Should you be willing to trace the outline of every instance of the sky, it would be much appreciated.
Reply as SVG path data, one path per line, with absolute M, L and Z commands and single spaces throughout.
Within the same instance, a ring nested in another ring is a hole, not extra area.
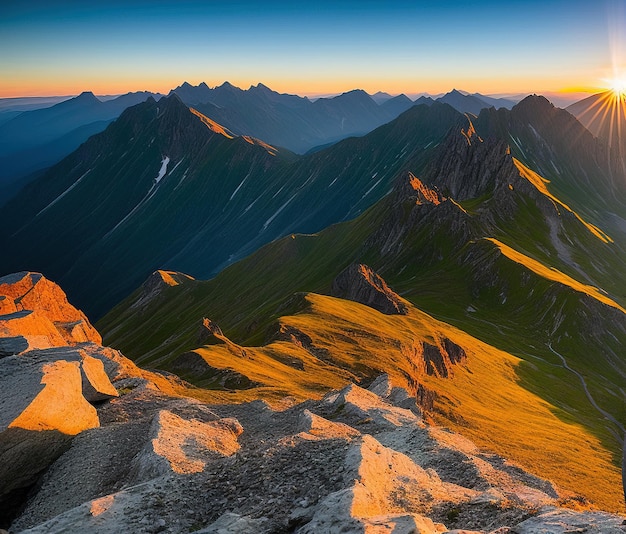
M 238 0 L 217 2 L 212 0 L 150 1 L 76 1 L 6 0 L 0 8 L 0 97 L 72 95 L 88 90 L 100 95 L 146 90 L 164 93 L 186 81 L 195 85 L 203 81 L 212 87 L 228 81 L 242 88 L 261 82 L 275 90 L 304 95 L 334 94 L 357 88 L 373 92 L 440 94 L 453 88 L 486 94 L 502 94 L 597 91 L 621 75 L 621 55 L 626 59 L 626 0 L 471 0 L 393 1 L 348 0 L 292 2 Z

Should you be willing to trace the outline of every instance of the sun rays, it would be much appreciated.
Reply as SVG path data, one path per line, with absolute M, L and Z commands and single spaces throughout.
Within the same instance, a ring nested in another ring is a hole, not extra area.
M 590 106 L 583 112 L 579 118 L 585 123 L 589 125 L 589 129 L 600 133 L 609 143 L 613 147 L 619 147 L 626 139 L 626 79 L 623 78 L 611 80 L 609 84 L 610 88 L 604 92 L 600 93 Z

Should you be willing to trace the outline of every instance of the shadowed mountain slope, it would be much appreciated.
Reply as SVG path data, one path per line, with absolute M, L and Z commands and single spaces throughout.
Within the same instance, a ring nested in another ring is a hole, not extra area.
M 0 260 L 1 272 L 23 270 L 27 265 L 51 275 L 64 284 L 70 296 L 91 314 L 99 315 L 134 289 L 156 268 L 186 271 L 195 277 L 206 277 L 271 240 L 291 232 L 314 232 L 338 221 L 353 218 L 389 191 L 392 181 L 407 164 L 421 170 L 433 148 L 453 126 L 465 119 L 447 105 L 417 106 L 363 138 L 348 139 L 331 148 L 302 158 L 249 137 L 238 137 L 196 111 L 191 111 L 174 95 L 157 103 L 153 99 L 127 110 L 118 120 L 36 181 L 2 210 L 0 218 L 6 231 L 0 239 L 6 252 Z

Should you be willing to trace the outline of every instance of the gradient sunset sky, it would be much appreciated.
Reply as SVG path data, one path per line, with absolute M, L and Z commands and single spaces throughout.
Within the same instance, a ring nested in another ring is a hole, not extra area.
M 202 81 L 213 87 L 226 80 L 243 88 L 261 82 L 278 91 L 305 94 L 337 93 L 359 87 L 371 93 L 381 90 L 393 93 L 440 93 L 455 88 L 487 94 L 543 92 L 605 88 L 609 80 L 620 75 L 626 19 L 626 0 L 386 1 L 311 1 L 307 2 L 203 1 L 19 1 L 8 0 L 0 9 L 0 97 L 70 95 L 89 90 L 97 94 L 116 94 L 140 90 L 166 92 L 186 80 L 194 85 Z

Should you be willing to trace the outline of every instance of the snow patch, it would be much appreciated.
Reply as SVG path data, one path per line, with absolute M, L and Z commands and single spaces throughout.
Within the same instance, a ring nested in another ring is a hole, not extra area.
M 116 226 L 105 235 L 103 239 L 108 238 L 111 234 L 134 214 L 155 195 L 159 184 L 167 172 L 167 166 L 170 161 L 169 157 L 165 156 L 161 163 L 162 163 L 161 168 L 150 189 L 146 195 Z
M 185 158 L 183 157 L 174 167 L 170 172 L 169 174 L 171 175 L 175 172 L 179 165 L 183 162 Z
M 283 186 L 281 186 L 277 192 L 272 196 L 272 200 L 274 198 L 284 189 L 285 185 L 284 183 Z
M 244 214 L 250 210 L 259 199 L 260 197 L 256 199 L 243 211 Z
M 300 189 L 304 188 L 307 184 L 313 180 L 315 176 L 315 173 L 312 173 L 308 179 L 300 186 Z
M 162 165 L 158 175 L 155 180 L 155 185 L 158 184 L 165 175 L 167 171 L 167 167 L 170 161 L 170 158 L 166 156 L 162 161 Z
M 189 168 L 185 170 L 182 177 L 181 178 L 179 182 L 176 186 L 174 190 L 178 189 L 187 176 L 189 169 Z

